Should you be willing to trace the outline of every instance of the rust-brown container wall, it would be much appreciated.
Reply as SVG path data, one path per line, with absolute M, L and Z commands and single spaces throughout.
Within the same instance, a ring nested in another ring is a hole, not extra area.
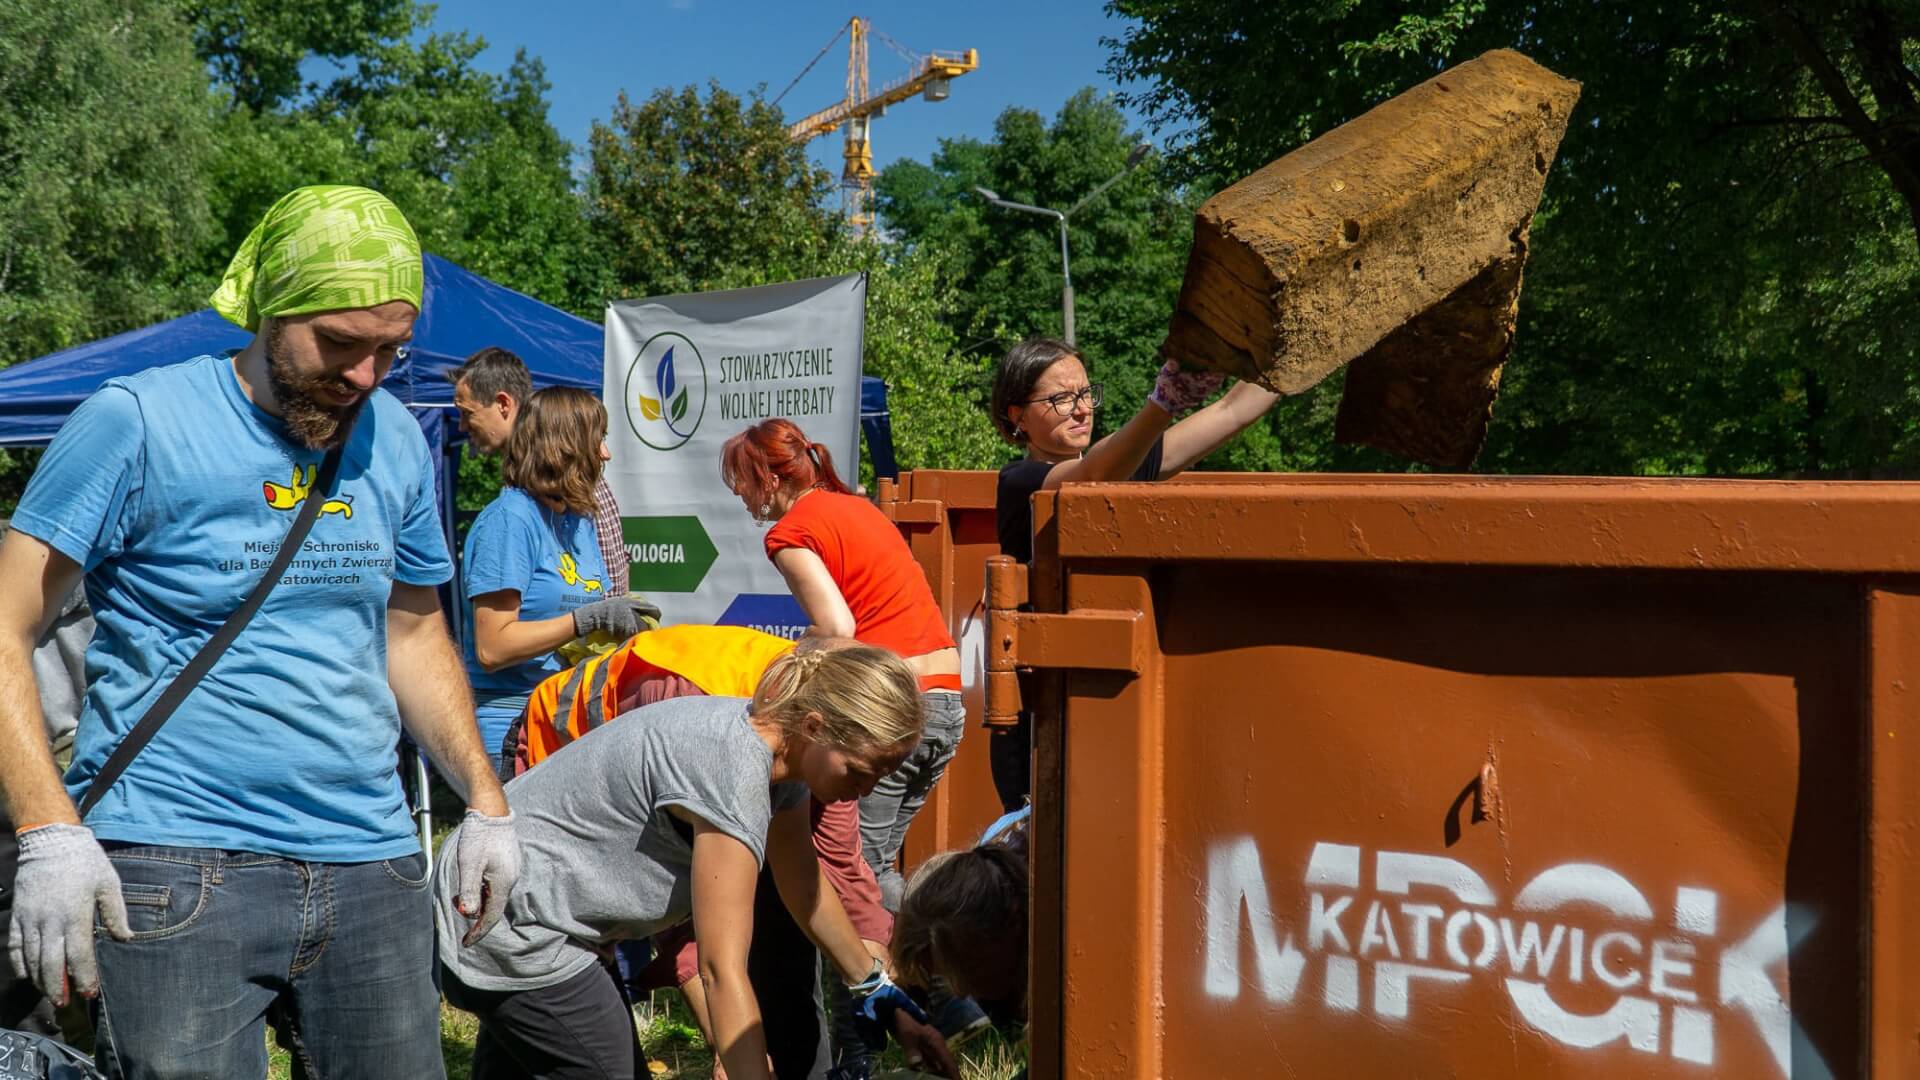
M 1915 1008 L 1917 767 L 1920 763 L 1920 485 L 1276 477 L 1161 485 L 1073 485 L 1035 499 L 1042 543 L 1028 583 L 1037 613 L 992 612 L 993 639 L 1023 665 L 1063 670 L 1062 693 L 1039 708 L 1035 890 L 1035 1077 L 1620 1077 L 1920 1076 Z
M 984 582 L 986 559 L 998 553 L 995 519 L 995 474 L 986 472 L 922 471 L 904 473 L 897 484 L 882 480 L 877 487 L 878 504 L 897 523 L 924 572 L 962 654 L 964 697 L 968 719 L 967 731 L 952 762 L 909 831 L 902 860 L 908 873 L 933 852 L 971 845 L 1002 811 L 989 768 L 988 734 L 981 726 L 984 710 L 982 683 L 985 623 Z

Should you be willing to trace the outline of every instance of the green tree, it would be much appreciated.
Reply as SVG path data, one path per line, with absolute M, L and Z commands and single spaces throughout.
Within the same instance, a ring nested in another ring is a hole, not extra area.
M 697 291 L 727 284 L 759 283 L 807 276 L 838 240 L 837 220 L 822 207 L 830 178 L 809 163 L 803 146 L 788 138 L 781 112 L 755 93 L 743 98 L 713 84 L 703 98 L 697 87 L 658 90 L 636 106 L 622 91 L 607 123 L 596 122 L 591 130 L 587 218 L 592 237 L 620 296 L 647 296 Z
M 1854 0 L 1834 6 L 1755 0 L 1731 8 L 1698 2 L 1633 7 L 1554 0 L 1428 0 L 1395 7 L 1287 2 L 1251 6 L 1210 0 L 1111 0 L 1109 10 L 1133 21 L 1113 47 L 1110 71 L 1135 86 L 1128 98 L 1177 141 L 1181 174 L 1193 181 L 1240 176 L 1438 71 L 1495 47 L 1514 47 L 1585 86 L 1581 104 L 1550 176 L 1534 235 L 1519 331 L 1482 467 L 1522 471 L 1727 473 L 1848 472 L 1920 466 L 1915 358 L 1920 352 L 1914 200 L 1920 113 L 1914 106 L 1920 11 L 1910 0 Z M 1310 394 L 1304 418 L 1316 424 L 1330 414 L 1337 385 Z
M 885 379 L 898 464 L 901 468 L 981 469 L 998 467 L 1008 454 L 988 419 L 984 390 L 991 376 L 991 358 L 979 352 L 965 353 L 947 318 L 956 303 L 957 286 L 946 272 L 946 255 L 929 244 L 912 248 L 872 238 L 841 246 L 821 269 L 830 273 L 866 272 L 868 278 L 865 342 L 865 374 Z
M 286 104 L 309 88 L 302 82 L 301 65 L 313 56 L 341 62 L 407 36 L 428 21 L 431 10 L 409 0 L 336 0 L 323 4 L 286 3 L 282 0 L 184 0 L 178 7 L 191 30 L 196 52 L 220 82 L 231 89 L 233 104 L 257 114 Z
M 571 309 L 596 313 L 606 291 L 588 246 L 580 198 L 570 171 L 571 148 L 547 120 L 545 69 L 521 53 L 505 75 L 494 76 L 474 66 L 486 42 L 460 34 L 430 34 L 419 40 L 393 39 L 369 44 L 336 78 L 304 99 L 259 114 L 237 109 L 225 117 L 213 181 L 222 234 L 208 262 L 220 262 L 272 202 L 290 188 L 309 183 L 356 183 L 382 190 L 406 212 L 426 248 L 523 292 Z
M 52 5 L 0 0 L 0 142 L 0 366 L 127 328 L 174 311 L 180 301 L 178 279 L 211 232 L 200 181 L 213 150 L 211 100 L 184 29 L 167 3 L 87 1 Z

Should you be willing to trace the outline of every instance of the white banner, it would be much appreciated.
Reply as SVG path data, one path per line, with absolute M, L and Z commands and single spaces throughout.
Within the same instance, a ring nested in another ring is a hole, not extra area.
M 764 531 L 720 479 L 720 448 L 727 438 L 767 418 L 785 416 L 831 450 L 837 471 L 850 485 L 857 480 L 866 280 L 859 274 L 727 291 L 615 302 L 606 309 L 604 398 L 609 412 L 609 481 L 621 508 L 633 590 L 658 602 L 668 623 L 743 624 L 795 638 L 808 622 L 763 551 Z

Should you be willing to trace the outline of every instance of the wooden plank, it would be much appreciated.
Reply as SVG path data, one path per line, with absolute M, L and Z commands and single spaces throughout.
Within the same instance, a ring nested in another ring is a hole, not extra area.
M 1508 343 L 1529 226 L 1580 88 L 1514 51 L 1496 50 L 1438 75 L 1246 177 L 1201 207 L 1182 293 L 1161 354 L 1184 363 L 1215 368 L 1289 394 L 1304 391 L 1358 357 L 1370 368 L 1344 421 L 1354 438 L 1416 456 L 1439 452 L 1450 465 L 1477 450 Z M 1442 313 L 1370 364 L 1365 360 L 1391 336 L 1437 306 Z M 1437 388 L 1462 386 L 1469 392 L 1437 393 Z

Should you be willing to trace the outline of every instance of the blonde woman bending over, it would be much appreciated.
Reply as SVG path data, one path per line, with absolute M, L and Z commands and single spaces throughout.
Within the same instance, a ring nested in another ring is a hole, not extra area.
M 523 869 L 500 922 L 479 941 L 462 946 L 466 921 L 454 907 L 460 883 L 447 874 L 436 879 L 436 908 L 444 991 L 451 1004 L 480 1016 L 474 1077 L 632 1078 L 639 1054 L 631 1014 L 602 957 L 612 943 L 657 933 L 691 916 L 700 945 L 700 976 L 711 1013 L 716 1053 L 731 1080 L 760 1080 L 770 1076 L 762 1024 L 746 970 L 756 884 L 763 861 L 770 867 L 783 904 L 856 993 L 893 992 L 823 877 L 810 839 L 808 792 L 825 803 L 857 799 L 913 752 L 924 724 L 917 679 L 899 656 L 877 647 L 852 646 L 790 654 L 769 666 L 753 698 L 691 697 L 663 701 L 589 732 L 506 787 L 522 846 Z M 893 1028 L 910 1050 L 946 1073 L 953 1067 L 938 1035 L 900 1009 Z

